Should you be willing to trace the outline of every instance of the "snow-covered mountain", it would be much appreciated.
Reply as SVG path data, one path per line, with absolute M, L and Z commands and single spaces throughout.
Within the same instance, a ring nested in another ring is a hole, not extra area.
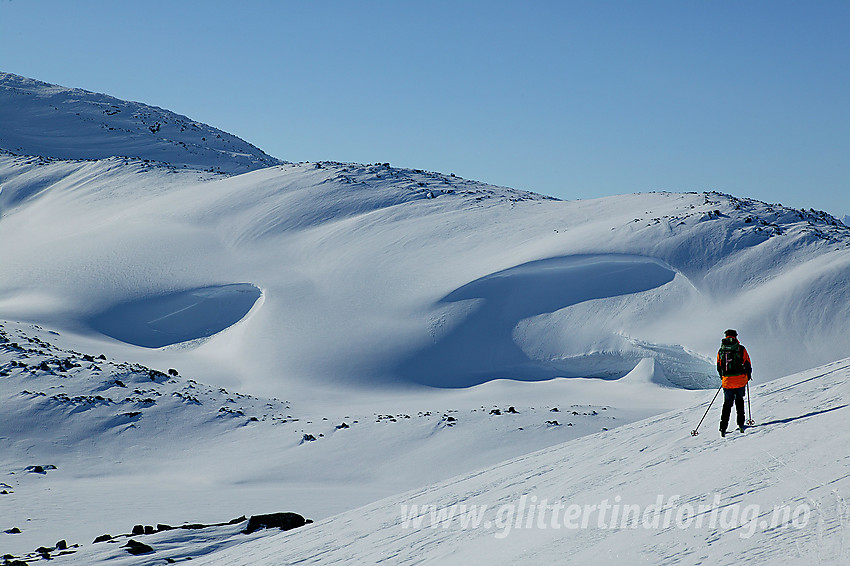
M 136 359 L 155 366 L 178 364 L 211 374 L 209 380 L 267 395 L 323 397 L 344 387 L 403 385 L 463 387 L 503 377 L 531 381 L 561 376 L 615 379 L 628 373 L 644 358 L 655 359 L 670 382 L 688 388 L 712 387 L 715 379 L 711 358 L 723 329 L 735 326 L 754 357 L 757 378 L 768 379 L 850 355 L 850 230 L 828 215 L 790 209 L 715 193 L 653 193 L 566 202 L 422 171 L 334 163 L 281 165 L 222 179 L 128 160 L 50 161 L 0 154 L 0 261 L 16 268 L 0 272 L 0 310 L 7 319 L 23 320 L 74 333 L 119 359 Z
M 232 135 L 172 112 L 140 103 L 123 101 L 110 96 L 53 85 L 7 73 L 0 72 L 0 148 L 21 155 L 34 155 L 63 159 L 98 159 L 121 156 L 167 163 L 175 167 L 185 167 L 233 174 L 240 173 L 280 163 L 257 148 Z
M 753 358 L 756 384 L 850 357 L 850 229 L 823 212 L 798 210 L 718 193 L 649 193 L 570 202 L 420 170 L 344 163 L 282 163 L 236 138 L 162 110 L 7 75 L 0 77 L 0 289 L 0 470 L 7 474 L 0 515 L 22 534 L 0 534 L 0 548 L 19 554 L 64 536 L 76 543 L 138 523 L 222 521 L 243 514 L 291 510 L 321 521 L 307 529 L 317 537 L 335 528 L 350 534 L 355 515 L 332 516 L 410 489 L 439 494 L 437 504 L 475 492 L 495 505 L 539 483 L 551 492 L 565 457 L 588 479 L 579 491 L 601 495 L 628 484 L 628 497 L 672 478 L 640 471 L 673 450 L 675 466 L 691 480 L 723 448 L 686 435 L 718 384 L 712 358 L 724 328 L 736 327 Z M 765 385 L 765 428 L 755 430 L 777 448 L 787 418 L 830 409 L 819 422 L 840 417 L 844 390 L 831 381 L 847 368 L 812 373 L 799 401 L 788 404 L 782 379 Z M 394 541 L 415 539 L 429 561 L 444 551 L 462 556 L 491 542 L 475 533 L 426 529 L 410 538 L 390 529 L 346 558 L 356 564 L 374 560 L 378 551 L 415 564 Z M 195 556 L 242 542 L 231 525 L 188 540 L 155 534 L 175 548 L 185 543 Z M 668 538 L 646 539 L 643 533 L 616 538 L 660 548 L 669 561 L 698 562 Z M 540 533 L 518 532 L 507 556 L 532 552 L 538 540 L 554 551 L 568 548 Z M 394 524 L 399 497 L 369 507 L 363 529 Z M 809 424 L 792 449 L 833 471 L 835 444 L 820 452 L 807 450 Z M 264 561 L 278 549 L 275 536 L 268 543 L 233 551 Z M 319 539 L 306 536 L 292 550 L 322 562 Z M 67 560 L 111 560 L 111 545 L 75 553 Z M 449 478 L 496 466 L 474 481 Z M 662 420 L 643 421 L 675 407 L 690 407 Z M 140 560 L 116 549 L 120 564 Z M 145 494 L 117 507 L 126 492 Z M 31 472 L 35 465 L 57 466 L 44 474 Z M 222 554 L 216 561 L 252 563 Z M 700 546 L 686 538 L 683 549 Z

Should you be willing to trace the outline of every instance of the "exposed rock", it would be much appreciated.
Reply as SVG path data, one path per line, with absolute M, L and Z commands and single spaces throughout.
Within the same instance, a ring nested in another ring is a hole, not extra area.
M 112 536 L 108 534 L 104 534 L 99 536 L 94 539 L 93 544 L 112 540 L 113 538 Z
M 151 381 L 164 380 L 168 377 L 164 372 L 158 371 L 160 370 L 148 369 L 148 375 Z
M 25 467 L 25 471 L 32 473 L 43 474 L 47 474 L 46 469 L 55 469 L 55 467 L 38 465 L 33 465 L 26 468 Z
M 142 554 L 153 553 L 154 549 L 150 546 L 146 544 L 130 539 L 127 544 L 122 547 L 127 549 L 127 552 L 133 555 L 138 555 Z
M 278 528 L 285 531 L 303 526 L 308 522 L 304 517 L 298 514 L 289 512 L 278 513 L 258 515 L 251 516 L 246 527 L 242 532 L 248 534 L 264 528 Z

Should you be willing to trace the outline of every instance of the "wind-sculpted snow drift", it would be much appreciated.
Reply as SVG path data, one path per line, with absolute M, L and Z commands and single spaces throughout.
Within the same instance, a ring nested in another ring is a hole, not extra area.
M 212 334 L 211 340 L 196 344 L 186 357 L 226 385 L 238 383 L 257 393 L 279 395 L 296 383 L 310 384 L 307 395 L 320 395 L 321 389 L 411 383 L 457 388 L 500 378 L 539 380 L 560 376 L 616 378 L 625 375 L 644 358 L 655 358 L 671 383 L 690 388 L 715 386 L 711 361 L 721 330 L 735 326 L 753 355 L 757 380 L 774 377 L 850 354 L 849 230 L 826 217 L 716 194 L 655 193 L 567 203 L 422 171 L 330 163 L 285 165 L 219 180 L 116 159 L 87 163 L 39 160 L 0 154 L 0 261 L 15 268 L 0 271 L 0 312 L 4 317 L 43 323 L 69 332 L 92 328 L 123 341 L 153 347 Z M 217 286 L 221 281 L 248 282 L 263 290 L 263 303 L 230 339 L 203 329 L 153 341 L 123 334 L 106 321 L 124 308 L 156 304 L 164 293 Z M 113 355 L 155 364 L 157 352 L 139 354 L 108 344 Z M 315 202 L 316 209 L 338 211 L 305 216 Z M 806 335 L 805 347 L 787 348 Z
M 249 284 L 233 284 L 180 291 L 159 296 L 148 297 L 115 305 L 91 318 L 89 322 L 94 330 L 127 343 L 150 348 L 156 348 L 211 336 L 235 324 L 247 314 L 261 295 L 260 290 Z
M 753 356 L 757 379 L 767 379 L 850 355 L 850 230 L 825 213 L 796 210 L 716 193 L 652 193 L 567 202 L 436 173 L 377 165 L 330 163 L 282 164 L 227 178 L 186 168 L 181 152 L 171 165 L 117 157 L 84 162 L 0 154 L 0 263 L 14 268 L 0 271 L 0 315 L 91 335 L 91 330 L 149 350 L 103 341 L 114 355 L 152 363 L 174 354 L 159 347 L 197 338 L 183 356 L 216 380 L 272 396 L 295 390 L 317 398 L 330 389 L 397 385 L 464 387 L 502 378 L 533 381 L 558 377 L 596 377 L 614 381 L 650 357 L 669 383 L 688 388 L 713 387 L 716 381 L 711 361 L 722 329 L 735 326 Z M 3 116 L 21 105 L 74 136 L 73 122 L 93 108 L 111 108 L 106 97 L 3 75 Z M 142 313 L 176 292 L 220 286 L 223 282 L 248 282 L 264 292 L 262 303 L 235 329 L 249 305 L 203 320 L 213 309 L 198 306 L 177 315 Z M 117 102 L 102 120 L 122 116 L 147 138 L 95 126 L 87 134 L 102 156 L 133 155 L 139 139 L 158 147 L 165 125 L 154 133 L 142 108 Z M 54 137 L 48 130 L 5 129 L 0 149 L 53 155 Z M 213 148 L 204 154 L 204 170 L 244 171 L 241 159 Z M 15 135 L 28 138 L 25 146 L 10 141 Z M 259 156 L 248 169 L 270 163 Z
M 447 387 L 466 387 L 498 378 L 537 380 L 566 375 L 616 377 L 624 375 L 636 365 L 636 360 L 628 360 L 624 366 L 614 359 L 595 361 L 596 369 L 571 367 L 570 360 L 532 360 L 515 340 L 515 328 L 525 319 L 567 308 L 582 302 L 639 293 L 660 287 L 672 281 L 676 275 L 674 271 L 651 258 L 611 254 L 561 257 L 530 262 L 477 279 L 446 295 L 439 303 L 474 301 L 470 314 L 444 335 L 432 346 L 407 361 L 401 371 L 428 385 Z

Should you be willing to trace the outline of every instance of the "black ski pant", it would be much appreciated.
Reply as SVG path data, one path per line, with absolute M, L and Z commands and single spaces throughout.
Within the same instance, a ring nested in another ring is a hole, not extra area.
M 724 401 L 721 414 L 720 431 L 726 431 L 729 421 L 733 404 L 735 405 L 737 414 L 737 423 L 739 428 L 743 427 L 745 423 L 745 409 L 744 400 L 746 387 L 728 389 L 724 388 Z

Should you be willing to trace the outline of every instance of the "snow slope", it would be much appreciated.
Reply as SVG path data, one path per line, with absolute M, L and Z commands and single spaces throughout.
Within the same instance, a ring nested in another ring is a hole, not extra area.
M 87 545 L 56 564 L 149 564 L 153 560 L 193 558 L 192 564 L 319 564 L 323 565 L 396 564 L 691 564 L 845 564 L 850 558 L 850 511 L 848 507 L 850 444 L 847 435 L 836 433 L 846 426 L 850 392 L 850 360 L 844 360 L 753 387 L 753 411 L 758 423 L 744 433 L 720 438 L 710 421 L 696 438 L 687 433 L 701 416 L 703 403 L 561 444 L 417 490 L 403 493 L 289 532 L 241 534 L 244 524 L 207 531 L 203 536 L 171 531 L 138 538 L 153 548 L 155 553 L 133 558 L 118 544 Z
M 341 388 L 467 386 L 501 378 L 537 380 L 561 376 L 617 379 L 648 357 L 656 360 L 674 385 L 691 388 L 712 387 L 716 379 L 711 359 L 723 329 L 736 326 L 753 356 L 758 377 L 767 379 L 850 355 L 850 231 L 828 215 L 789 209 L 714 193 L 655 193 L 566 202 L 422 171 L 333 163 L 283 165 L 216 180 L 131 160 L 43 161 L 0 154 L 0 261 L 16 268 L 0 272 L 0 311 L 6 319 L 25 320 L 79 335 L 81 342 L 116 357 L 161 366 L 180 365 L 206 374 L 206 381 L 265 395 L 323 399 Z M 127 329 L 104 328 L 99 322 L 129 305 L 153 304 L 175 294 L 230 285 L 253 285 L 262 294 L 246 316 L 215 335 L 163 348 L 139 348 L 130 337 L 146 332 L 126 319 Z
M 720 439 L 710 422 L 697 438 L 687 434 L 703 408 L 698 405 L 576 440 L 432 486 L 390 498 L 292 532 L 265 537 L 215 552 L 196 564 L 234 563 L 249 564 L 418 564 L 429 563 L 462 564 L 574 563 L 589 564 L 843 564 L 850 560 L 850 511 L 847 498 L 850 491 L 850 440 L 843 433 L 850 402 L 850 360 L 844 360 L 752 388 L 754 408 L 759 424 L 743 434 Z M 554 509 L 532 516 L 531 505 L 551 504 L 611 506 L 600 521 L 600 510 L 591 513 L 586 527 L 569 528 L 565 513 L 553 524 Z M 460 516 L 432 528 L 430 512 L 420 509 L 424 504 L 446 509 L 486 505 L 479 529 L 460 527 Z M 645 511 L 662 496 L 662 518 L 655 528 L 651 511 L 648 522 L 616 519 L 614 506 L 638 505 Z M 402 509 L 418 504 L 423 520 L 419 527 L 403 524 Z M 512 522 L 502 505 L 517 505 Z M 525 498 L 525 514 L 520 516 L 519 504 Z M 114 549 L 107 549 L 100 556 L 115 555 Z M 774 524 L 774 508 L 782 510 Z M 784 507 L 791 509 L 790 519 L 785 518 Z M 669 508 L 669 526 L 663 526 Z
M 120 156 L 165 162 L 177 167 L 185 167 L 227 173 L 239 173 L 280 163 L 257 148 L 232 135 L 171 112 L 139 103 L 123 101 L 110 96 L 53 85 L 0 71 L 0 147 L 17 154 L 69 159 L 99 159 Z
M 462 390 L 425 390 L 414 395 L 374 391 L 368 398 L 351 396 L 311 408 L 287 399 L 265 399 L 205 384 L 191 374 L 162 371 L 67 347 L 76 340 L 34 325 L 0 321 L 0 530 L 0 551 L 20 556 L 64 538 L 70 544 L 88 544 L 103 533 L 129 532 L 134 524 L 216 523 L 244 515 L 291 510 L 319 520 L 405 490 L 412 489 L 537 449 L 655 414 L 671 403 L 688 403 L 694 392 L 648 387 L 649 370 L 639 370 L 621 387 L 614 390 L 595 380 L 559 380 L 530 384 L 502 381 Z M 30 472 L 35 465 L 48 470 L 43 474 Z M 16 527 L 20 534 L 4 533 Z
M 546 498 L 580 496 L 592 504 L 623 486 L 622 499 L 641 503 L 662 486 L 689 494 L 727 445 L 681 437 L 718 383 L 712 361 L 723 328 L 735 327 L 750 351 L 759 383 L 850 356 L 850 229 L 823 212 L 797 210 L 717 193 L 652 193 L 567 202 L 441 174 L 380 164 L 280 163 L 235 138 L 160 110 L 2 74 L 0 117 L 0 323 L 0 465 L 7 494 L 0 496 L 1 531 L 18 526 L 22 534 L 0 533 L 0 549 L 20 554 L 62 538 L 84 544 L 103 532 L 126 532 L 136 523 L 220 522 L 244 514 L 292 510 L 318 520 L 290 550 L 309 560 L 346 562 L 419 560 L 405 548 L 422 549 L 422 556 L 460 558 L 480 552 L 498 559 L 538 552 L 544 562 L 569 549 L 605 564 L 606 556 L 580 550 L 608 539 L 628 557 L 638 547 L 660 561 L 692 560 L 694 550 L 715 537 L 673 532 L 616 534 L 583 529 L 573 538 L 552 531 L 515 530 L 500 554 L 490 532 L 374 529 L 398 523 L 402 502 L 480 501 L 498 505 L 541 485 Z M 830 436 L 824 453 L 808 448 L 813 420 L 831 426 L 844 414 L 816 389 L 788 398 L 780 380 L 763 386 L 765 426 L 752 432 L 777 456 L 784 442 L 831 474 L 846 447 Z M 195 556 L 226 563 L 237 555 L 270 562 L 280 539 L 260 532 L 250 549 L 233 525 L 202 533 L 153 534 L 163 557 Z M 738 478 L 728 496 L 754 493 L 768 504 L 797 494 Z M 86 547 L 68 560 L 135 562 L 114 545 Z M 352 509 L 412 489 L 441 494 L 436 500 L 392 497 L 358 512 Z M 662 419 L 640 420 L 683 405 L 692 408 Z M 721 547 L 709 545 L 708 558 L 729 562 Z M 727 486 L 712 472 L 706 493 Z M 733 453 L 753 470 L 751 449 Z M 362 541 L 346 551 L 339 542 L 349 535 Z M 821 380 L 847 373 L 843 362 Z M 50 464 L 47 474 L 32 473 L 30 466 Z M 790 473 L 767 466 L 783 483 Z M 557 450 L 521 456 L 557 444 Z M 326 528 L 346 535 L 328 539 Z

